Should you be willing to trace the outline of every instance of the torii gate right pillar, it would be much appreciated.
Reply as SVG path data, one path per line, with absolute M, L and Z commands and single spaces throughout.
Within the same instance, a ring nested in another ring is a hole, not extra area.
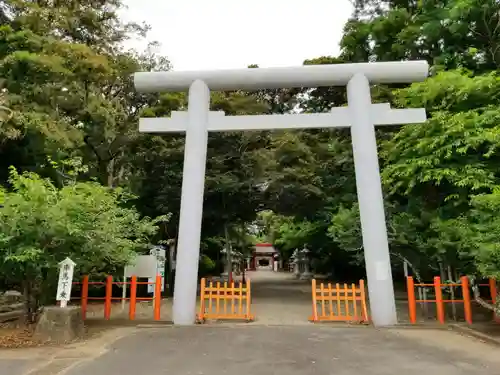
M 379 326 L 388 326 L 397 324 L 397 319 L 387 233 L 379 167 L 375 128 L 370 111 L 366 110 L 372 105 L 369 80 L 362 74 L 356 74 L 349 81 L 347 86 L 348 108 L 352 120 L 351 127 L 351 133 L 357 192 L 360 215 L 365 262 L 368 282 L 368 288 L 370 303 L 371 318 Z

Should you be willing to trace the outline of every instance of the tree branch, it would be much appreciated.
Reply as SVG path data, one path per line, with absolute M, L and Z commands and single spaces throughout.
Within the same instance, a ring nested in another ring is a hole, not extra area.
M 407 263 L 410 268 L 411 268 L 413 272 L 415 277 L 419 283 L 423 283 L 421 276 L 419 272 L 415 266 L 405 257 L 402 255 L 398 253 L 390 252 L 390 254 L 397 257 Z
M 484 300 L 480 295 L 479 285 L 475 282 L 476 277 L 472 276 L 468 276 L 473 293 L 475 301 L 481 306 L 487 309 L 495 312 L 495 314 L 499 315 L 500 313 L 498 304 L 496 305 L 491 304 Z
M 101 157 L 99 152 L 97 148 L 92 144 L 90 140 L 90 136 L 86 135 L 84 138 L 84 142 L 90 147 L 98 159 L 99 161 L 103 161 L 103 158 Z

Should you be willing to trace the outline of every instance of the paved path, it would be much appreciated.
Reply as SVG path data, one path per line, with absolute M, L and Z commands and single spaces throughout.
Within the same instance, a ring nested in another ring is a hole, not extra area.
M 311 287 L 309 281 L 302 281 L 294 279 L 291 273 L 281 273 L 266 271 L 249 272 L 252 283 L 252 312 L 256 318 L 255 324 L 304 325 L 309 325 L 308 319 L 311 314 L 312 309 L 311 300 Z
M 369 375 L 419 375 L 423 373 L 445 375 L 489 375 L 498 373 L 500 362 L 496 359 L 497 352 L 488 346 L 474 343 L 451 332 L 438 332 L 439 338 L 426 343 L 425 339 L 435 336 L 437 332 L 384 331 L 379 331 L 369 328 L 337 328 L 314 326 L 239 326 L 230 327 L 218 326 L 169 328 L 140 331 L 113 344 L 109 352 L 96 359 L 80 363 L 68 371 L 66 375 L 107 375 L 111 374 L 130 375 L 144 374 L 153 375 L 173 374 L 178 375 L 214 375 L 225 374 L 252 375 L 259 374 L 288 375 L 330 374 Z M 442 343 L 448 343 L 452 347 L 438 348 Z M 463 340 L 463 346 L 457 348 L 457 341 Z
M 283 375 L 360 375 L 419 375 L 423 373 L 445 375 L 492 375 L 500 373 L 500 361 L 497 348 L 451 331 L 404 329 L 378 330 L 371 328 L 339 328 L 318 325 L 300 326 L 269 326 L 249 325 L 232 325 L 125 329 L 105 334 L 103 338 L 57 350 L 53 348 L 7 351 L 0 351 L 0 374 L 11 375 L 162 375 L 166 374 L 185 375 L 216 375 L 225 374 L 252 375 L 258 374 Z
M 293 280 L 290 275 L 264 272 L 250 273 L 253 283 L 253 309 L 258 321 L 247 324 L 220 324 L 187 327 L 127 328 L 107 332 L 101 337 L 85 343 L 77 343 L 61 349 L 48 348 L 24 350 L 0 351 L 0 375 L 136 375 L 140 374 L 211 375 L 229 374 L 248 375 L 262 374 L 289 375 L 329 374 L 344 375 L 410 375 L 423 373 L 445 375 L 489 375 L 500 374 L 500 359 L 497 348 L 451 331 L 441 330 L 394 329 L 377 330 L 370 327 L 355 327 L 307 324 L 311 308 L 309 283 Z M 164 308 L 164 314 L 170 313 Z

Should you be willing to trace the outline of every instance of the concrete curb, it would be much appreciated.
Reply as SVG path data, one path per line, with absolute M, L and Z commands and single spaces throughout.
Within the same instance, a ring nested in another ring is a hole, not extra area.
M 143 323 L 137 324 L 134 326 L 138 329 L 149 328 L 170 328 L 174 326 L 173 322 L 171 321 L 160 321 L 162 322 L 152 323 Z
M 451 329 L 483 341 L 497 346 L 500 346 L 500 339 L 478 331 L 471 328 L 470 327 L 458 324 L 450 324 Z

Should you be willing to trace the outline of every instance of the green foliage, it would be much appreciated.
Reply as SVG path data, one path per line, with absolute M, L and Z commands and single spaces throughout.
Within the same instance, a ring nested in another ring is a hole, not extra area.
M 500 4 L 495 0 L 424 0 L 420 1 L 406 0 L 398 1 L 369 0 L 355 2 L 355 11 L 350 21 L 345 25 L 343 38 L 341 42 L 342 56 L 349 61 L 381 61 L 413 59 L 425 59 L 437 70 L 463 67 L 479 72 L 489 71 L 498 68 L 500 61 L 498 47 L 500 32 L 498 27 Z
M 210 276 L 214 271 L 216 267 L 216 263 L 206 255 L 202 255 L 200 258 L 199 267 L 199 275 L 197 276 L 201 277 Z
M 75 183 L 58 189 L 48 180 L 31 173 L 18 174 L 16 170 L 12 168 L 9 182 L 12 186 L 12 191 L 4 191 L 0 213 L 0 250 L 2 254 L 0 267 L 6 267 L 11 270 L 17 270 L 16 274 L 3 273 L 4 277 L 20 278 L 28 269 L 37 274 L 41 269 L 54 270 L 59 262 L 69 255 L 77 264 L 77 271 L 82 274 L 101 272 L 111 272 L 125 265 L 136 253 L 147 246 L 151 237 L 155 235 L 157 229 L 156 222 L 165 218 L 153 221 L 146 217 L 142 219 L 136 210 L 126 207 L 128 196 L 119 190 L 111 190 L 92 182 Z
M 478 269 L 482 276 L 500 279 L 500 243 L 498 239 L 500 227 L 500 221 L 498 214 L 500 207 L 500 187 L 496 186 L 491 193 L 474 196 L 471 201 L 472 209 L 467 218 L 467 221 L 462 220 L 459 224 L 462 232 L 466 234 L 465 238 L 461 238 L 463 244 L 470 249 Z
M 30 265 L 30 279 L 39 280 L 42 269 L 53 270 L 57 262 L 69 254 L 85 272 L 117 268 L 151 239 L 156 229 L 154 222 L 142 216 L 156 217 L 172 212 L 172 225 L 162 225 L 157 239 L 170 240 L 177 236 L 185 137 L 177 134 L 154 136 L 137 133 L 138 116 L 168 116 L 172 110 L 186 110 L 186 93 L 140 94 L 134 90 L 130 75 L 137 70 L 169 70 L 169 60 L 154 53 L 155 42 L 142 53 L 122 49 L 122 44 L 128 37 L 145 35 L 148 26 L 124 23 L 118 16 L 123 4 L 120 0 L 58 2 L 14 0 L 0 6 L 0 183 L 15 190 L 0 189 L 1 245 L 5 255 L 0 266 L 5 276 L 19 282 L 28 274 L 22 268 Z M 408 85 L 376 85 L 371 89 L 374 102 L 389 102 L 395 107 L 426 107 L 429 120 L 424 124 L 377 129 L 390 247 L 394 266 L 405 259 L 426 278 L 449 266 L 461 272 L 497 275 L 499 268 L 495 233 L 499 178 L 499 120 L 500 6 L 497 0 L 355 0 L 353 16 L 345 26 L 340 56 L 324 56 L 305 60 L 304 65 L 353 62 L 424 59 L 432 65 L 432 76 L 424 82 Z M 256 240 L 275 243 L 286 260 L 294 249 L 309 245 L 317 269 L 326 272 L 348 270 L 347 264 L 364 262 L 350 136 L 348 129 L 273 132 L 240 132 L 212 133 L 209 137 L 200 268 L 200 274 L 216 272 L 221 268 L 221 250 L 229 242 L 235 250 L 247 255 Z M 255 92 L 212 92 L 211 108 L 230 115 L 326 111 L 346 104 L 345 87 L 259 90 Z M 12 164 L 21 172 L 12 172 L 10 186 L 8 168 Z
M 499 160 L 497 155 L 500 113 L 496 105 L 498 95 L 499 81 L 495 72 L 477 76 L 461 71 L 449 71 L 437 75 L 425 81 L 395 92 L 395 101 L 403 106 L 425 106 L 428 110 L 429 119 L 426 124 L 404 126 L 382 145 L 381 154 L 384 166 L 382 177 L 390 201 L 396 212 L 404 212 L 418 228 L 419 235 L 406 246 L 417 250 L 420 259 L 428 259 L 427 269 L 436 270 L 439 263 L 456 267 L 462 272 L 474 272 L 471 249 L 468 245 L 466 225 L 459 225 L 462 217 L 468 215 L 471 203 L 477 193 L 489 193 L 498 184 Z M 409 227 L 406 232 L 416 229 Z
M 350 251 L 358 251 L 362 250 L 361 231 L 359 216 L 359 212 L 357 204 L 350 209 L 341 206 L 338 210 L 332 217 L 332 222 L 328 229 L 328 235 L 343 248 Z
M 32 173 L 20 174 L 12 167 L 9 180 L 12 190 L 0 189 L 0 269 L 2 273 L 1 284 L 23 289 L 26 300 L 26 320 L 31 322 L 40 305 L 54 301 L 58 263 L 69 256 L 77 265 L 75 272 L 77 277 L 82 274 L 114 273 L 125 266 L 137 253 L 147 247 L 151 238 L 156 234 L 158 228 L 156 224 L 161 221 L 166 221 L 168 217 L 160 217 L 154 220 L 142 216 L 133 208 L 127 207 L 130 196 L 119 189 L 111 190 L 94 182 L 75 182 L 59 189 L 50 181 Z

